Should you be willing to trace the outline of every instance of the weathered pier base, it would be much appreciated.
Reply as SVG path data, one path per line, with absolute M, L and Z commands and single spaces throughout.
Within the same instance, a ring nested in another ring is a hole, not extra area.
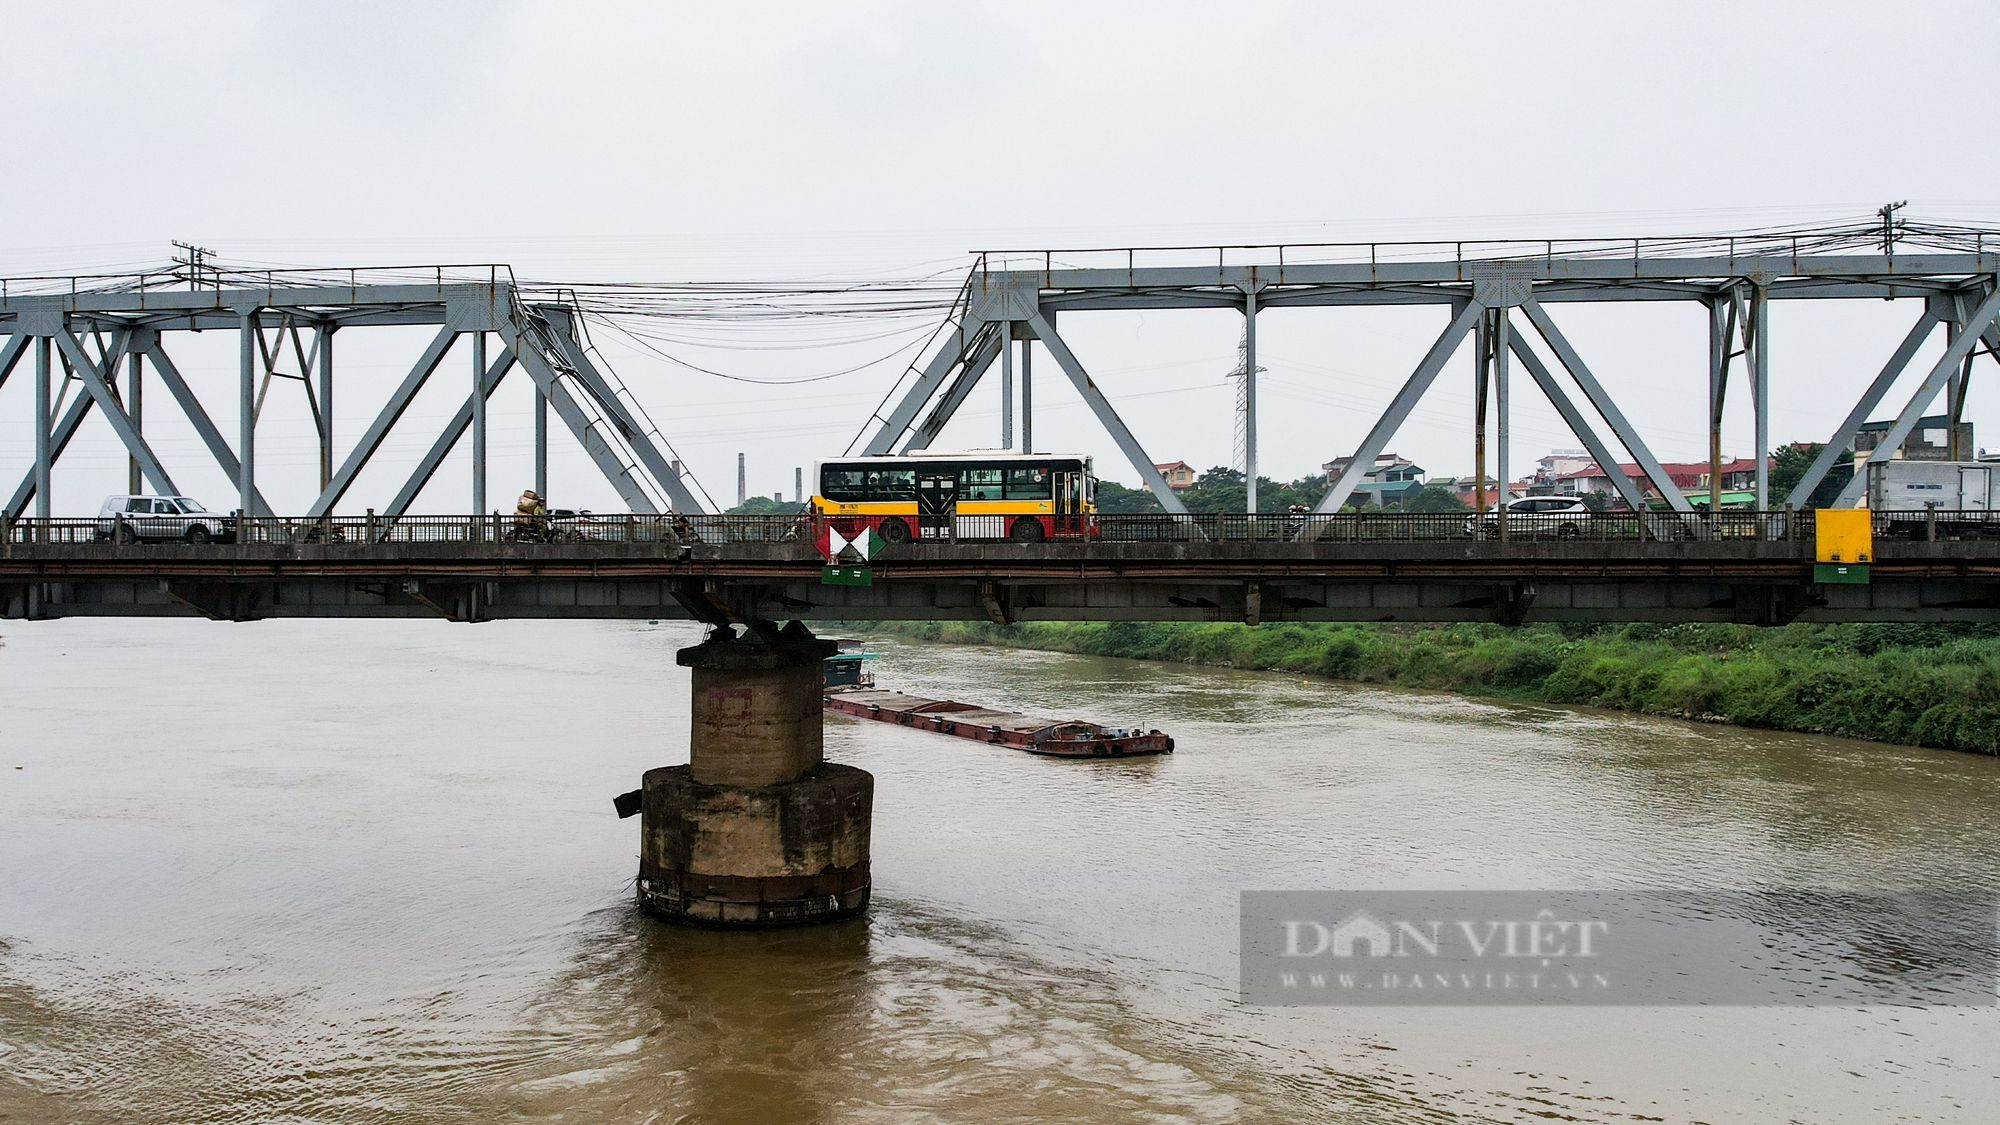
M 781 629 L 762 623 L 743 633 L 721 626 L 702 644 L 680 651 L 677 662 L 693 671 L 691 764 L 647 771 L 641 792 L 642 846 L 637 898 L 644 909 L 671 921 L 720 926 L 773 926 L 826 921 L 865 910 L 870 893 L 869 850 L 873 779 L 865 770 L 823 761 L 822 661 L 836 649 L 795 622 Z

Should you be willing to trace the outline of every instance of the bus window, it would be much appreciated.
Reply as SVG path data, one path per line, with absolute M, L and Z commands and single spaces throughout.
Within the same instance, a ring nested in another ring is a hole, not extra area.
M 1050 473 L 1046 467 L 1010 468 L 1006 470 L 1004 490 L 1004 498 L 1008 500 L 1050 500 L 1052 495 Z
M 972 468 L 961 471 L 957 497 L 962 501 L 973 500 L 1001 500 L 1003 489 L 1002 483 L 1003 470 L 996 468 Z
M 873 502 L 915 502 L 915 469 L 891 469 L 887 470 L 871 470 L 866 473 L 866 498 Z
M 866 497 L 864 486 L 864 474 L 862 470 L 828 469 L 823 471 L 821 493 L 828 500 L 843 503 L 855 503 L 863 501 Z

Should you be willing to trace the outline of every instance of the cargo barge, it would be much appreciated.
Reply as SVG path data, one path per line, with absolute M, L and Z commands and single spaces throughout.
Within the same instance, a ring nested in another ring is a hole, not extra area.
M 1175 740 L 1159 731 L 1109 727 L 1083 721 L 1058 721 L 989 709 L 958 701 L 925 699 L 886 690 L 851 689 L 829 692 L 824 698 L 824 708 L 830 711 L 1013 748 L 1036 754 L 1075 758 L 1119 757 L 1173 752 Z

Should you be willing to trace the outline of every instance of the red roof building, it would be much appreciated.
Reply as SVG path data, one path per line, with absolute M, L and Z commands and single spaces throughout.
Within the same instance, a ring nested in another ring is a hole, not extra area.
M 1616 491 L 1609 476 L 1594 462 L 1584 468 L 1558 477 L 1555 484 L 1557 494 L 1574 495 L 1601 492 L 1616 496 Z M 1696 463 L 1663 462 L 1661 466 L 1676 486 L 1685 492 L 1710 488 L 1710 464 L 1705 461 Z M 1722 487 L 1726 491 L 1754 488 L 1757 462 L 1751 458 L 1732 458 L 1722 463 Z M 1657 495 L 1658 491 L 1637 463 L 1621 463 L 1618 468 L 1637 484 L 1643 495 Z
M 1195 483 L 1197 475 L 1195 470 L 1183 460 L 1171 463 L 1154 465 L 1155 469 L 1162 475 L 1169 487 L 1176 492 L 1190 487 Z

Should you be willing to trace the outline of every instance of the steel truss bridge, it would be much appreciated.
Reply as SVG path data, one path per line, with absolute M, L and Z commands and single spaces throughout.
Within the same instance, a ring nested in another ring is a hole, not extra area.
M 220 467 L 237 485 L 237 511 L 263 517 L 275 515 L 257 487 L 257 421 L 274 377 L 303 383 L 317 432 L 320 491 L 306 515 L 332 514 L 410 405 L 461 338 L 469 345 L 473 389 L 382 513 L 402 516 L 459 440 L 472 433 L 472 511 L 485 511 L 487 400 L 516 366 L 535 382 L 536 491 L 547 494 L 547 410 L 554 412 L 633 512 L 703 510 L 661 448 L 661 436 L 635 399 L 592 359 L 580 333 L 581 312 L 574 303 L 531 300 L 499 266 L 426 267 L 422 281 L 401 270 L 155 276 L 8 283 L 0 292 L 0 386 L 33 354 L 35 461 L 0 513 L 18 519 L 32 500 L 35 519 L 50 519 L 52 467 L 93 411 L 104 418 L 130 455 L 131 491 L 178 495 L 173 476 L 145 439 L 143 408 L 146 368 L 165 387 Z M 436 334 L 343 457 L 335 455 L 335 337 L 364 327 L 437 326 Z M 239 337 L 237 441 L 233 449 L 179 369 L 166 346 L 174 333 L 235 330 Z M 59 364 L 66 403 L 60 410 L 51 375 Z M 500 346 L 488 362 L 489 336 Z
M 927 449 L 997 359 L 1003 386 L 1002 444 L 1010 446 L 1018 351 L 1023 448 L 1032 448 L 1032 341 L 1042 345 L 1147 486 L 1170 513 L 1186 510 L 1058 331 L 1059 314 L 1092 310 L 1234 308 L 1245 317 L 1245 439 L 1250 512 L 1257 511 L 1257 321 L 1262 312 L 1303 307 L 1434 305 L 1450 310 L 1450 322 L 1402 385 L 1317 508 L 1338 511 L 1450 359 L 1471 337 L 1477 370 L 1476 448 L 1482 475 L 1488 418 L 1500 465 L 1508 464 L 1511 365 L 1517 361 L 1635 511 L 1645 508 L 1639 486 L 1618 469 L 1621 460 L 1637 464 L 1656 492 L 1682 513 L 1692 508 L 1594 370 L 1559 327 L 1551 306 L 1608 302 L 1695 302 L 1705 307 L 1709 326 L 1708 401 L 1714 502 L 1720 507 L 1720 429 L 1733 371 L 1746 381 L 1755 422 L 1756 507 L 1769 508 L 1769 307 L 1777 300 L 1911 299 L 1921 311 L 1792 494 L 1810 497 L 1934 330 L 1946 330 L 1946 350 L 1898 413 L 1880 448 L 1897 449 L 1941 391 L 1956 430 L 1975 353 L 2000 358 L 1999 290 L 2000 234 L 1965 228 L 1899 226 L 1711 238 L 1088 251 L 992 252 L 981 256 L 956 307 L 946 339 L 887 412 L 878 411 L 864 453 Z M 1865 483 L 1857 473 L 1835 505 L 1854 505 Z M 1554 363 L 1545 360 L 1520 321 L 1538 335 Z
M 509 516 L 249 520 L 232 544 L 121 543 L 89 520 L 16 523 L 0 541 L 0 609 L 6 617 L 176 616 L 238 621 L 285 617 L 442 618 L 450 620 L 691 618 L 717 624 L 785 619 L 853 621 L 902 619 L 1047 620 L 1523 622 L 1548 621 L 1699 621 L 1774 624 L 1792 621 L 2000 621 L 2000 522 L 1991 537 L 1932 538 L 1940 524 L 1982 530 L 1987 513 L 1941 513 L 1936 523 L 1878 516 L 1871 584 L 1816 584 L 1813 512 L 1681 517 L 1606 516 L 1570 538 L 1527 533 L 1485 538 L 1460 514 L 1343 513 L 1319 516 L 1106 516 L 1095 539 L 1035 543 L 922 541 L 887 548 L 872 562 L 868 586 L 826 585 L 812 521 L 792 517 L 655 515 L 593 518 L 568 542 L 513 542 Z M 1662 537 L 1663 523 L 1683 527 L 1679 537 Z
M 1880 448 L 1897 449 L 1940 393 L 1957 421 L 1977 355 L 2000 357 L 2000 241 L 1984 230 L 1899 226 L 1708 239 L 1043 252 L 983 255 L 951 307 L 939 344 L 870 419 L 864 453 L 926 449 L 996 365 L 1004 388 L 1003 446 L 1033 449 L 1033 345 L 1045 350 L 1168 513 L 1165 532 L 1066 543 L 909 543 L 877 559 L 872 586 L 822 586 L 819 557 L 796 525 L 707 515 L 668 456 L 666 438 L 588 346 L 578 302 L 518 287 L 502 266 L 393 272 L 225 274 L 0 283 L 0 384 L 33 358 L 35 462 L 0 512 L 0 602 L 9 616 L 188 615 L 234 620 L 289 616 L 595 617 L 1276 620 L 2000 620 L 2000 552 L 1981 539 L 1882 542 L 1870 586 L 1815 586 L 1809 513 L 1696 514 L 1591 366 L 1558 327 L 1560 307 L 1593 301 L 1693 301 L 1708 311 L 1711 460 L 1731 381 L 1746 382 L 1755 419 L 1758 509 L 1768 508 L 1770 303 L 1781 300 L 1908 300 L 1921 310 L 1793 493 L 1810 496 L 1934 331 L 1944 331 L 1944 351 L 1900 408 Z M 1672 510 L 1570 541 L 1467 539 L 1460 528 L 1385 535 L 1339 511 L 1410 411 L 1469 338 L 1481 389 L 1475 447 L 1490 433 L 1505 464 L 1512 366 L 1525 370 L 1635 512 L 1647 509 L 1640 483 L 1619 472 L 1614 442 Z M 1256 320 L 1272 308 L 1381 305 L 1440 305 L 1451 318 L 1332 485 L 1307 533 L 1256 515 Z M 1235 308 L 1245 317 L 1249 507 L 1237 531 L 1190 516 L 1057 329 L 1062 313 L 1134 309 Z M 96 542 L 97 529 L 52 518 L 50 470 L 90 415 L 102 416 L 130 455 L 134 490 L 179 491 L 146 440 L 142 402 L 149 369 L 238 487 L 238 542 L 207 547 Z M 408 508 L 459 440 L 472 435 L 472 511 L 484 511 L 486 397 L 516 365 L 536 384 L 537 490 L 546 494 L 546 413 L 551 407 L 635 515 L 616 529 L 568 543 L 511 544 L 489 517 L 414 517 Z M 341 501 L 406 409 L 461 339 L 472 357 L 472 389 L 388 506 L 359 520 Z M 379 325 L 436 325 L 438 332 L 343 454 L 333 434 L 336 334 Z M 320 492 L 295 518 L 274 513 L 258 491 L 256 417 L 274 377 L 303 382 L 316 420 Z M 167 345 L 175 331 L 236 330 L 236 442 L 232 447 L 175 365 Z M 1858 474 L 1838 503 L 1853 503 L 1863 484 Z

